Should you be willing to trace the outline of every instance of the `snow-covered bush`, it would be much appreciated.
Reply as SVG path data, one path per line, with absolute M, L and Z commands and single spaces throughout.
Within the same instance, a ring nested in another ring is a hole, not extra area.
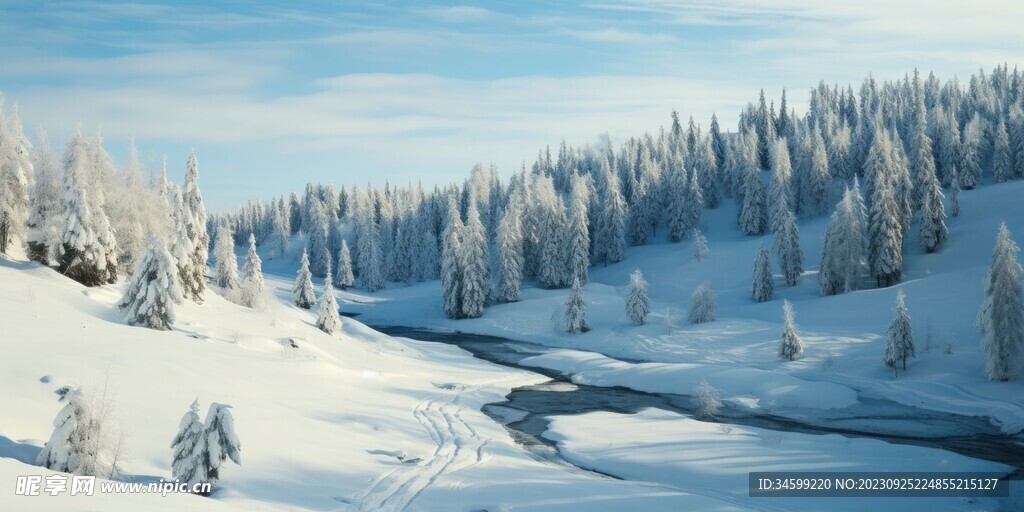
M 54 430 L 49 439 L 37 456 L 36 464 L 52 470 L 76 474 L 112 478 L 117 472 L 122 440 L 119 436 L 114 435 L 108 414 L 112 408 L 106 390 L 95 397 L 88 396 L 80 389 L 65 388 L 62 392 L 61 401 L 66 403 L 53 421 Z
M 716 320 L 716 298 L 710 283 L 702 283 L 696 288 L 691 297 L 691 305 L 688 316 L 690 323 L 694 324 L 710 322 Z
M 701 379 L 699 384 L 695 391 L 696 397 L 696 408 L 694 414 L 696 418 L 712 420 L 716 417 L 721 407 L 721 403 L 719 391 L 708 383 L 705 379 Z

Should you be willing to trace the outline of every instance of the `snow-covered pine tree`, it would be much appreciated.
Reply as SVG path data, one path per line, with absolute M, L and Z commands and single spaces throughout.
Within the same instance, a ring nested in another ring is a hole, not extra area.
M 486 233 L 477 210 L 475 198 L 471 197 L 467 211 L 467 217 L 462 238 L 460 258 L 460 267 L 462 271 L 461 289 L 462 297 L 462 317 L 467 318 L 476 318 L 482 316 L 490 287 L 489 256 Z
M 691 304 L 688 316 L 690 323 L 695 324 L 710 322 L 716 320 L 716 296 L 710 284 L 706 282 L 697 286 L 691 297 Z
M 235 464 L 240 464 L 240 444 L 234 429 L 234 421 L 230 409 L 231 405 L 212 403 L 206 417 L 204 434 L 206 438 L 206 445 L 207 451 L 203 461 L 206 480 L 212 484 L 217 482 L 220 477 L 220 468 L 224 461 L 230 458 Z
M 300 268 L 297 272 L 297 277 L 292 290 L 292 299 L 294 304 L 303 309 L 310 309 L 317 300 L 311 279 L 312 275 L 309 269 L 309 259 L 306 251 L 304 248 L 301 258 Z
M 798 358 L 803 352 L 803 342 L 798 333 L 795 323 L 795 315 L 792 305 L 788 300 L 784 300 L 783 309 L 784 327 L 780 339 L 779 357 L 792 361 Z
M 153 235 L 150 239 L 147 250 L 139 260 L 122 297 L 117 304 L 117 308 L 122 311 L 126 320 L 129 324 L 160 330 L 169 330 L 175 319 L 175 304 L 180 304 L 184 298 L 178 279 L 175 261 L 163 241 Z
M 303 228 L 308 237 L 307 250 L 310 260 L 310 267 L 312 274 L 318 277 L 324 277 L 330 262 L 328 214 L 322 202 L 314 197 L 308 199 L 312 204 L 307 207 L 307 217 L 303 222 Z
M 461 264 L 462 242 L 462 235 L 463 227 L 457 205 L 453 197 L 449 197 L 447 218 L 447 222 L 444 232 L 444 239 L 442 247 L 441 276 L 443 295 L 443 312 L 446 318 L 455 319 L 463 318 L 462 305 L 462 288 L 463 272 Z
M 384 268 L 384 252 L 381 241 L 382 239 L 380 227 L 375 223 L 373 209 L 372 207 L 361 212 L 357 222 L 358 240 L 357 249 L 359 253 L 359 277 L 361 285 L 366 291 L 372 293 L 384 288 L 385 283 Z
M 1005 122 L 1001 119 L 998 124 L 996 130 L 996 137 L 994 145 L 993 162 L 993 174 L 992 181 L 994 184 L 1008 181 L 1014 177 L 1013 160 L 1013 154 L 1011 150 L 1009 136 Z
M 943 195 L 938 179 L 933 173 L 924 168 L 922 182 L 924 189 L 920 191 L 921 203 L 921 221 L 919 227 L 918 240 L 927 253 L 936 252 L 941 247 L 948 235 L 948 230 L 944 221 L 946 216 Z
M 885 133 L 875 137 L 869 156 L 876 164 L 876 174 L 873 181 L 872 192 L 872 199 L 869 217 L 868 236 L 869 244 L 868 257 L 871 274 L 876 280 L 879 286 L 890 286 L 900 281 L 902 274 L 902 248 L 903 238 L 901 209 L 896 200 L 894 189 L 895 170 L 892 161 L 891 142 Z
M 191 152 L 187 162 L 187 168 L 182 193 L 182 198 L 185 214 L 183 219 L 188 237 L 192 241 L 193 251 L 191 255 L 191 274 L 182 280 L 182 286 L 185 296 L 197 302 L 201 303 L 206 284 L 205 274 L 207 267 L 209 240 L 207 229 L 207 215 L 198 182 L 199 178 L 198 163 L 194 152 Z
M 769 191 L 769 229 L 774 233 L 781 229 L 785 217 L 784 212 L 790 210 L 792 206 L 792 193 L 791 188 L 792 164 L 787 143 L 783 138 L 774 142 L 771 154 L 771 162 L 772 176 Z
M 588 226 L 588 205 L 590 201 L 589 194 L 585 180 L 576 173 L 571 179 L 571 189 L 568 212 L 566 251 L 569 275 L 583 284 L 588 283 L 588 270 L 590 263 L 589 255 L 591 241 Z
M 799 230 L 795 216 L 789 209 L 780 211 L 778 228 L 774 235 L 774 249 L 779 261 L 779 266 L 788 286 L 795 286 L 803 270 L 803 254 L 799 242 Z
M 586 305 L 583 298 L 581 285 L 578 279 L 574 279 L 570 295 L 565 303 L 565 319 L 567 331 L 571 333 L 583 333 L 590 330 L 587 322 Z
M 538 177 L 535 181 L 535 200 L 537 204 L 535 212 L 539 217 L 539 228 L 538 233 L 539 241 L 539 257 L 537 273 L 538 282 L 544 287 L 553 288 L 565 287 L 569 284 L 567 245 L 565 241 L 567 230 L 567 223 L 565 207 L 553 188 L 552 180 L 547 177 Z
M 755 166 L 745 168 L 741 191 L 742 201 L 739 217 L 739 225 L 744 234 L 751 235 L 759 235 L 764 233 L 767 227 L 767 215 L 765 203 L 765 190 L 760 176 L 760 172 Z
M 941 181 L 945 186 L 952 182 L 954 176 L 960 176 L 960 168 L 963 161 L 960 154 L 960 148 L 961 144 L 960 140 L 959 123 L 952 114 L 948 114 L 941 125 L 941 129 L 939 141 L 939 168 Z
M 517 197 L 512 197 L 505 209 L 497 228 L 498 272 L 498 278 L 496 298 L 498 302 L 519 302 L 523 268 L 523 237 L 520 220 L 522 209 Z
M 1001 223 L 993 251 L 992 263 L 985 279 L 985 297 L 977 318 L 977 327 L 982 336 L 981 347 L 985 357 L 984 375 L 991 380 L 1009 380 L 1020 376 L 1024 351 L 1024 271 L 1018 261 L 1019 247 L 1011 238 L 1011 234 L 1006 224 Z
M 826 148 L 820 130 L 813 130 L 814 134 L 811 140 L 811 152 L 809 156 L 805 187 L 801 191 L 806 213 L 815 216 L 826 214 L 828 206 L 828 187 L 830 176 Z
M 33 172 L 31 160 L 23 143 L 25 139 L 18 122 L 14 131 L 9 127 L 0 102 L 0 254 L 6 254 L 14 240 L 23 241 L 29 213 L 29 178 Z
M 768 252 L 763 245 L 759 249 L 758 254 L 754 260 L 753 273 L 752 295 L 755 301 L 759 303 L 768 301 L 774 296 L 774 279 L 771 270 Z
M 645 178 L 634 182 L 632 186 L 633 192 L 632 200 L 628 202 L 628 210 L 626 220 L 626 238 L 630 246 L 637 246 L 646 245 L 649 232 L 649 225 L 647 224 L 645 215 L 648 208 L 647 202 L 649 198 L 648 190 L 649 186 Z
M 30 191 L 30 211 L 28 221 L 27 243 L 29 259 L 49 266 L 59 249 L 61 228 L 61 196 L 62 190 L 59 164 L 56 157 L 50 150 L 45 130 L 40 132 L 37 145 L 33 147 L 32 158 L 35 176 Z
M 688 174 L 684 166 L 684 158 L 677 149 L 670 158 L 664 179 L 666 189 L 666 209 L 665 214 L 669 241 L 678 242 L 683 240 L 691 226 L 688 225 L 689 219 L 687 212 L 688 206 L 686 202 L 688 198 L 686 191 L 688 184 Z
M 916 356 L 912 326 L 905 303 L 905 298 L 903 290 L 898 290 L 897 298 L 896 314 L 888 326 L 885 351 L 883 361 L 886 367 L 892 368 L 894 378 L 896 378 L 900 365 L 905 372 L 907 358 Z
M 693 230 L 694 248 L 694 259 L 698 262 L 700 262 L 710 253 L 707 241 L 700 229 L 695 227 Z
M 969 190 L 974 189 L 981 181 L 981 160 L 980 147 L 983 142 L 982 124 L 979 116 L 976 112 L 973 118 L 965 126 L 960 146 L 960 159 L 959 172 L 961 189 Z
M 331 335 L 338 331 L 341 327 L 341 321 L 336 301 L 334 296 L 333 279 L 329 268 L 324 283 L 323 290 L 316 306 L 317 319 L 315 324 L 317 328 L 326 333 Z
M 340 248 L 338 254 L 335 283 L 340 289 L 345 290 L 355 285 L 355 280 L 353 272 L 350 252 L 346 240 L 342 239 Z
M 630 278 L 630 285 L 625 305 L 626 314 L 635 325 L 643 325 L 650 312 L 650 303 L 646 289 L 647 284 L 642 273 L 639 269 L 635 269 Z
M 203 462 L 207 451 L 206 440 L 203 429 L 203 425 L 199 417 L 199 403 L 197 398 L 192 404 L 179 423 L 179 430 L 172 441 L 171 446 L 173 451 L 172 468 L 172 478 L 190 486 L 206 481 L 205 468 Z
M 701 185 L 701 189 L 704 205 L 708 208 L 717 208 L 721 201 L 722 195 L 719 173 L 719 166 L 721 162 L 717 161 L 715 155 L 710 137 L 705 139 L 697 144 L 697 149 L 694 168 L 694 172 L 698 175 L 698 180 Z
M 234 297 L 238 290 L 240 285 L 237 260 L 234 250 L 234 235 L 229 225 L 223 224 L 216 231 L 214 254 L 215 261 L 214 282 L 223 292 L 226 297 Z
M 606 159 L 602 163 L 602 171 L 605 177 L 605 193 L 601 217 L 594 245 L 595 255 L 595 261 L 602 261 L 606 267 L 609 263 L 615 263 L 621 261 L 625 258 L 625 242 L 626 206 L 620 190 L 619 179 L 611 172 L 610 163 Z
M 249 243 L 249 248 L 243 262 L 241 270 L 241 282 L 239 298 L 242 305 L 255 309 L 262 308 L 265 304 L 266 290 L 262 270 L 262 262 L 256 250 L 255 236 L 250 232 Z
M 109 223 L 102 225 L 106 220 L 104 213 L 91 211 L 88 188 L 90 174 L 89 163 L 89 153 L 86 141 L 77 132 L 68 144 L 64 159 L 65 165 L 64 180 L 65 184 L 59 254 L 59 271 L 66 276 L 87 286 L 97 286 L 105 282 L 107 265 L 106 252 L 97 235 L 97 229 L 109 228 Z

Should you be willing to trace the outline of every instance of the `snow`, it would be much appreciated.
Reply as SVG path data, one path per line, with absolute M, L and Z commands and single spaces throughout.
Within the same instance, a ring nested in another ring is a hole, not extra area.
M 110 391 L 114 424 L 126 434 L 122 466 L 127 481 L 150 482 L 171 477 L 172 441 L 183 415 L 197 396 L 203 404 L 230 404 L 243 464 L 221 466 L 219 486 L 212 497 L 97 494 L 93 496 L 16 496 L 11 492 L 0 493 L 0 510 L 48 511 L 66 509 L 121 510 L 272 511 L 523 510 L 552 511 L 581 506 L 594 511 L 643 510 L 738 510 L 718 500 L 642 482 L 622 482 L 540 461 L 515 445 L 505 429 L 479 411 L 485 403 L 501 401 L 511 388 L 545 381 L 542 376 L 490 365 L 448 345 L 390 338 L 347 318 L 335 338 L 316 330 L 312 313 L 290 305 L 291 278 L 268 277 L 267 284 L 277 298 L 262 312 L 233 304 L 207 290 L 202 306 L 186 301 L 171 332 L 126 326 L 113 305 L 121 294 L 120 285 L 86 288 L 38 264 L 0 258 L 0 310 L 4 310 L 3 359 L 9 362 L 0 376 L 0 479 L 11 490 L 18 476 L 54 473 L 30 464 L 51 432 L 53 419 L 61 408 L 54 391 L 63 386 L 82 386 L 88 392 Z
M 438 282 L 428 282 L 407 287 L 393 285 L 372 295 L 350 289 L 341 307 L 369 324 L 396 325 L 494 335 L 582 353 L 560 352 L 532 362 L 555 362 L 571 373 L 587 371 L 584 377 L 591 384 L 651 386 L 682 393 L 693 389 L 703 373 L 738 372 L 751 385 L 733 384 L 738 394 L 785 395 L 793 407 L 842 407 L 856 398 L 883 398 L 914 407 L 971 416 L 983 416 L 1008 434 L 1024 431 L 1024 381 L 991 382 L 983 374 L 984 360 L 974 322 L 983 298 L 983 282 L 999 223 L 1005 220 L 1018 238 L 1024 237 L 1024 217 L 1019 199 L 1024 192 L 1024 182 L 1018 181 L 967 191 L 960 195 L 961 216 L 948 219 L 949 241 L 936 253 L 926 254 L 916 241 L 916 222 L 904 246 L 904 279 L 898 286 L 880 289 L 866 280 L 859 291 L 824 297 L 818 293 L 817 274 L 827 216 L 801 220 L 799 224 L 805 271 L 796 287 L 785 286 L 776 258 L 772 258 L 776 290 L 773 300 L 758 304 L 751 298 L 751 265 L 761 245 L 770 246 L 771 237 L 747 237 L 736 227 L 736 201 L 727 200 L 717 209 L 703 211 L 704 232 L 713 251 L 702 263 L 693 259 L 692 241 L 671 245 L 660 236 L 653 245 L 629 248 L 623 263 L 590 267 L 589 283 L 583 288 L 591 330 L 584 334 L 562 334 L 550 319 L 560 312 L 569 290 L 546 290 L 524 282 L 521 302 L 488 306 L 482 319 L 449 320 L 442 317 Z M 904 290 L 919 352 L 895 381 L 883 364 L 886 327 L 892 319 L 897 290 Z M 644 326 L 632 326 L 623 308 L 631 272 L 638 267 L 648 278 L 652 314 Z M 792 301 L 806 352 L 795 362 L 782 362 L 777 356 L 784 298 Z M 718 320 L 690 326 L 678 320 L 687 312 L 691 291 L 704 280 L 713 284 L 718 300 Z M 925 333 L 930 325 L 934 337 L 928 350 Z M 769 376 L 760 389 L 745 389 Z M 687 379 L 678 384 L 660 376 Z M 709 382 L 729 393 L 709 376 Z M 663 363 L 657 366 L 627 363 Z
M 784 434 L 751 427 L 735 426 L 723 428 L 717 423 L 698 421 L 685 416 L 657 409 L 647 409 L 632 415 L 605 412 L 556 417 L 544 437 L 557 441 L 560 452 L 575 464 L 623 478 L 659 483 L 755 510 L 782 511 L 862 511 L 867 506 L 881 510 L 992 510 L 999 506 L 995 499 L 873 498 L 869 501 L 855 498 L 751 498 L 748 494 L 748 472 L 761 471 L 1008 471 L 1006 466 L 916 446 L 895 445 L 871 439 L 849 438 L 836 435 Z

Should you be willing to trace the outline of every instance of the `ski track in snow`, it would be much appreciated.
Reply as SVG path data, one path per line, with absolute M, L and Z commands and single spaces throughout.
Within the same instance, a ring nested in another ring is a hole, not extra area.
M 369 487 L 355 497 L 354 501 L 358 502 L 360 511 L 400 512 L 406 509 L 424 490 L 435 482 L 441 475 L 475 466 L 489 458 L 485 448 L 491 439 L 483 439 L 474 428 L 462 418 L 462 407 L 457 403 L 459 394 L 454 394 L 446 400 L 428 399 L 421 401 L 413 410 L 414 417 L 419 421 L 436 445 L 434 452 L 429 458 L 414 465 L 401 465 L 383 474 Z M 462 485 L 457 482 L 452 485 Z

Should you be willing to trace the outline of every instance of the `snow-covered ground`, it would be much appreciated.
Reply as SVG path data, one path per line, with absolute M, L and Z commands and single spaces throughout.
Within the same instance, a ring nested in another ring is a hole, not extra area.
M 590 269 L 590 283 L 583 288 L 592 330 L 584 334 L 561 333 L 552 319 L 560 315 L 568 290 L 544 290 L 527 283 L 521 303 L 490 305 L 482 318 L 455 321 L 442 318 L 438 281 L 405 287 L 397 284 L 370 296 L 357 290 L 344 294 L 343 310 L 358 313 L 365 324 L 388 324 L 495 335 L 549 346 L 559 351 L 533 359 L 530 363 L 570 372 L 578 382 L 690 394 L 702 377 L 723 391 L 723 398 L 751 408 L 776 408 L 776 414 L 797 413 L 787 408 L 843 408 L 859 398 L 883 398 L 919 408 L 987 418 L 1003 432 L 1014 434 L 1024 430 L 1024 382 L 989 382 L 982 374 L 983 362 L 974 321 L 982 300 L 983 282 L 999 222 L 1004 220 L 1019 240 L 1024 240 L 1024 182 L 1017 181 L 962 193 L 960 217 L 946 219 L 950 232 L 948 243 L 936 254 L 926 254 L 917 244 L 916 223 L 904 247 L 904 282 L 881 290 L 866 281 L 863 290 L 829 297 L 819 296 L 816 276 L 827 217 L 800 221 L 805 273 L 796 287 L 785 287 L 776 266 L 776 298 L 758 305 L 750 297 L 752 263 L 760 245 L 771 246 L 771 238 L 746 237 L 736 227 L 736 205 L 728 200 L 717 210 L 705 210 L 703 219 L 711 252 L 705 261 L 695 262 L 692 243 L 670 244 L 659 238 L 656 244 L 629 249 L 625 262 Z M 885 330 L 893 314 L 897 291 L 903 289 L 914 324 L 918 354 L 896 380 L 882 363 Z M 647 277 L 653 312 L 646 326 L 632 326 L 624 313 L 624 296 L 630 273 L 638 267 Z M 803 358 L 789 363 L 777 358 L 783 298 L 793 302 L 799 327 L 806 346 Z M 718 295 L 718 321 L 690 326 L 685 319 L 692 290 L 703 281 L 711 282 Z

